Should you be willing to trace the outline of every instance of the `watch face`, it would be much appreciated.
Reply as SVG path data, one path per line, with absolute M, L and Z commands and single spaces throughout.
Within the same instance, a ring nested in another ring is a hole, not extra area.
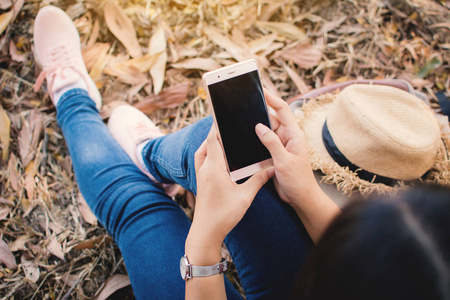
M 184 256 L 182 258 L 181 256 L 180 265 L 180 270 L 181 276 L 183 280 L 186 280 L 188 268 L 187 269 L 186 260 Z

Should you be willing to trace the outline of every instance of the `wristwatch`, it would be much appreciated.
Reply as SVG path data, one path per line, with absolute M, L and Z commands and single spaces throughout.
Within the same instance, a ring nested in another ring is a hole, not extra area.
M 193 277 L 203 277 L 210 276 L 222 273 L 226 271 L 228 267 L 228 262 L 224 259 L 217 264 L 210 266 L 194 266 L 190 264 L 187 255 L 184 255 L 180 261 L 180 270 L 181 276 L 183 280 L 187 280 Z

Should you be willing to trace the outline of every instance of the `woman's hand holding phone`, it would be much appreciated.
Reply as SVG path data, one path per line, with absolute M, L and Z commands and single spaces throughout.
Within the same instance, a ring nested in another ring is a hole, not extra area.
M 274 181 L 276 189 L 281 199 L 289 204 L 294 208 L 304 224 L 313 241 L 317 241 L 330 222 L 339 211 L 339 209 L 336 205 L 321 189 L 315 179 L 310 163 L 304 135 L 297 123 L 287 103 L 265 90 L 265 97 L 268 104 L 276 113 L 279 125 L 274 127 L 274 132 L 262 124 L 258 124 L 255 129 L 259 138 L 269 151 L 272 157 L 275 170 L 275 174 Z
M 186 252 L 194 239 L 197 246 L 219 248 L 219 249 L 225 237 L 237 224 L 242 218 L 259 190 L 274 174 L 273 168 L 260 171 L 255 174 L 242 184 L 238 184 L 233 181 L 228 173 L 224 156 L 217 134 L 215 127 L 213 126 L 206 140 L 197 151 L 195 155 L 195 164 L 197 179 L 197 194 L 194 218 L 193 222 L 186 245 Z M 195 258 L 188 256 L 192 260 Z

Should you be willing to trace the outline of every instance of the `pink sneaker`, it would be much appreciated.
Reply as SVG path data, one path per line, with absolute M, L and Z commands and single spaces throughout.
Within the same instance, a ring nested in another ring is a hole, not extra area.
M 62 10 L 56 7 L 50 6 L 46 6 L 39 11 L 36 17 L 34 25 L 34 34 L 35 56 L 36 60 L 43 70 L 38 77 L 35 86 L 35 92 L 39 90 L 45 78 L 47 81 L 47 89 L 55 105 L 57 104 L 53 98 L 55 92 L 63 88 L 75 83 L 81 79 L 86 83 L 88 92 L 90 96 L 94 101 L 99 111 L 102 104 L 102 98 L 94 82 L 87 72 L 84 61 L 82 57 L 80 39 L 77 29 L 68 15 Z
M 123 105 L 116 107 L 112 112 L 108 124 L 108 128 L 111 134 L 114 138 L 140 170 L 145 174 L 154 182 L 162 185 L 168 195 L 172 197 L 176 195 L 179 190 L 180 186 L 176 184 L 162 184 L 155 179 L 148 171 L 143 160 L 141 152 L 144 142 L 154 139 L 163 135 L 160 130 L 146 115 L 136 108 L 129 105 Z

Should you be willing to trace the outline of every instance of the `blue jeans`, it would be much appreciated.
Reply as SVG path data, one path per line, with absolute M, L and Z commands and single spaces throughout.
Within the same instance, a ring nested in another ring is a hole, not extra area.
M 74 89 L 65 93 L 58 102 L 57 119 L 66 139 L 72 159 L 74 171 L 80 190 L 99 221 L 108 231 L 120 248 L 135 295 L 139 299 L 184 299 L 185 285 L 179 273 L 179 261 L 184 252 L 184 246 L 191 222 L 180 207 L 157 185 L 151 182 L 135 165 L 109 133 L 88 93 L 81 89 Z M 284 299 L 312 244 L 303 226 L 292 208 L 280 200 L 270 181 L 259 192 L 250 208 L 242 220 L 226 238 L 225 242 L 235 264 L 244 290 L 248 299 Z M 175 133 L 151 141 L 143 149 L 145 163 L 153 175 L 162 182 L 175 182 L 192 192 L 196 193 L 196 183 L 194 163 L 194 154 L 209 132 L 213 120 L 208 117 Z M 242 299 L 229 281 L 225 279 L 228 299 Z

